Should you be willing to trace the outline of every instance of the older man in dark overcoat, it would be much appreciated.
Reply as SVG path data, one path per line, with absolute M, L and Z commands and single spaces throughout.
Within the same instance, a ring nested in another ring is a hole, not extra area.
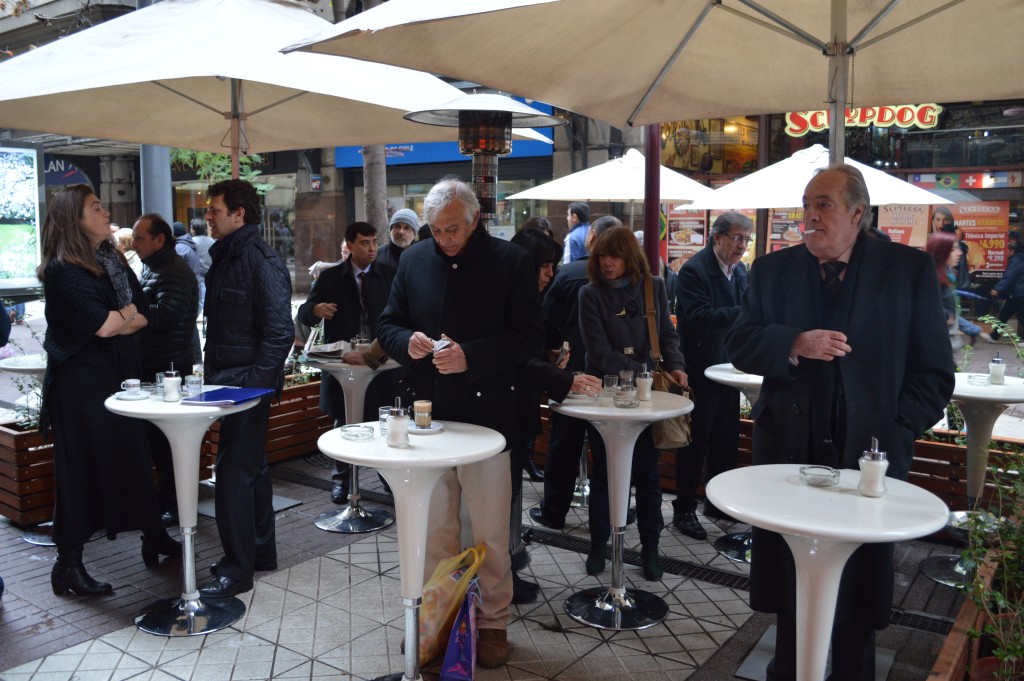
M 536 270 L 527 251 L 490 235 L 479 222 L 479 203 L 470 185 L 455 179 L 444 179 L 434 186 L 424 200 L 424 221 L 430 225 L 433 238 L 413 245 L 402 256 L 389 302 L 377 325 L 378 340 L 389 355 L 407 367 L 415 398 L 432 400 L 434 418 L 476 424 L 498 430 L 509 444 L 516 441 L 518 424 L 515 394 L 516 369 L 541 352 L 544 329 L 542 309 L 536 291 Z M 479 634 L 477 661 L 483 667 L 499 667 L 507 661 L 506 629 L 512 595 L 512 574 L 508 548 L 511 487 L 508 450 L 488 459 L 446 471 L 434 489 L 430 507 L 425 572 L 428 577 L 441 559 L 460 552 L 460 505 L 465 505 L 472 521 L 473 543 L 487 545 L 487 554 L 479 573 L 483 601 L 477 605 Z M 450 340 L 448 348 L 433 351 L 436 340 Z
M 940 419 L 954 387 L 954 367 L 946 336 L 934 266 L 926 254 L 912 248 L 866 237 L 870 214 L 868 191 L 859 170 L 839 163 L 814 176 L 804 191 L 805 244 L 763 256 L 755 262 L 741 312 L 725 343 L 730 360 L 738 369 L 765 377 L 759 399 L 754 408 L 753 464 L 799 463 L 858 469 L 858 459 L 875 436 L 889 457 L 888 475 L 905 481 L 910 469 L 914 439 Z M 843 572 L 832 636 L 832 681 L 874 679 L 874 630 L 888 625 L 894 578 L 892 544 L 864 544 L 851 556 Z M 751 606 L 757 611 L 778 613 L 777 653 L 768 667 L 768 679 L 795 679 L 795 572 L 791 553 L 779 534 L 754 529 L 751 571 Z

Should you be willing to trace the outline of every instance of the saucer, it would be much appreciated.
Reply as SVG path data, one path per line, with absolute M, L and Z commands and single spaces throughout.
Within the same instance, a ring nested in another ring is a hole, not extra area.
M 408 431 L 410 434 L 423 435 L 429 435 L 439 433 L 444 430 L 444 423 L 437 421 L 432 421 L 431 425 L 426 428 L 419 427 L 411 422 L 408 427 Z
M 118 399 L 129 401 L 136 401 L 150 399 L 151 393 L 141 389 L 136 395 L 130 395 L 124 391 L 118 392 L 113 395 Z
M 568 400 L 589 401 L 593 401 L 597 400 L 597 396 L 587 395 L 579 393 L 569 392 L 564 399 Z

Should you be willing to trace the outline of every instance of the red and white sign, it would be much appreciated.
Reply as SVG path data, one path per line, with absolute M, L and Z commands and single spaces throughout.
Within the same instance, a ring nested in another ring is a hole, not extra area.
M 937 126 L 943 107 L 936 103 L 918 104 L 908 104 L 893 106 L 867 107 L 847 109 L 845 127 L 888 127 L 929 129 Z M 790 112 L 785 115 L 786 124 L 785 131 L 791 137 L 802 137 L 811 132 L 822 132 L 830 127 L 830 112 L 826 110 Z

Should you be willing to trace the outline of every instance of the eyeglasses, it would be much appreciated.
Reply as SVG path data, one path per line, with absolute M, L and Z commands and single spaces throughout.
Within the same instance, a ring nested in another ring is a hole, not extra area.
M 725 235 L 721 235 L 731 240 L 733 243 L 738 245 L 741 244 L 745 245 L 749 244 L 753 241 L 753 237 L 745 237 L 741 235 L 737 234 L 731 235 L 727 234 Z

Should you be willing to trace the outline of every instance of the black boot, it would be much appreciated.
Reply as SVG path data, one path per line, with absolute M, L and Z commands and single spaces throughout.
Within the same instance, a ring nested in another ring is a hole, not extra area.
M 173 559 L 182 559 L 182 545 L 170 537 L 162 525 L 159 529 L 144 533 L 142 537 L 142 556 L 144 564 L 148 567 L 154 567 L 158 565 L 160 556 L 167 556 Z
M 512 604 L 525 604 L 534 602 L 537 598 L 540 590 L 538 583 L 529 582 L 521 578 L 517 571 L 513 571 L 513 591 Z
M 57 560 L 51 572 L 51 584 L 55 595 L 62 596 L 70 591 L 79 596 L 90 596 L 105 595 L 113 593 L 113 589 L 109 583 L 96 582 L 86 571 L 82 561 L 82 547 L 74 548 L 58 548 Z
M 534 453 L 532 449 L 527 452 L 526 459 L 524 463 L 524 470 L 528 475 L 530 480 L 534 482 L 542 482 L 544 479 L 544 471 L 538 467 L 534 460 Z

